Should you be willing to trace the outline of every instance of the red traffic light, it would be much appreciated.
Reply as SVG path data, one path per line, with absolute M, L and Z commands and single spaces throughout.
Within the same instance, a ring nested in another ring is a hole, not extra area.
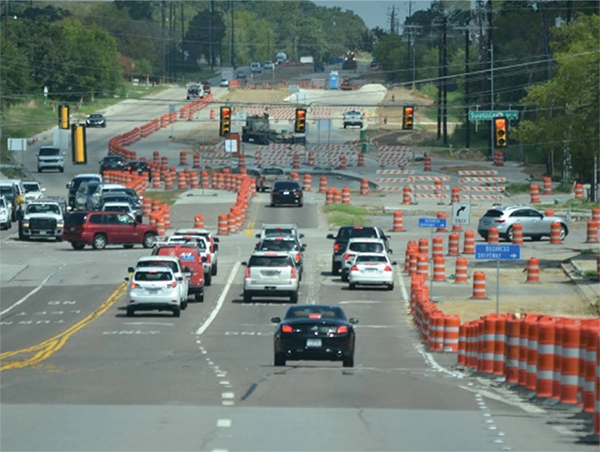
M 411 107 L 406 107 L 405 110 L 405 114 L 410 115 L 412 115 L 413 111 L 413 108 Z
M 297 112 L 297 117 L 300 118 L 304 118 L 306 114 L 306 110 L 300 109 L 298 109 Z
M 495 125 L 497 129 L 504 129 L 506 126 L 506 120 L 503 118 L 496 118 L 495 121 Z

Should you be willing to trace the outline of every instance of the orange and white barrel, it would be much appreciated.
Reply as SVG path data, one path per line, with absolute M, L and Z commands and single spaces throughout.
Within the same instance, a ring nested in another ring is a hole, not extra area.
M 206 189 L 210 187 L 208 171 L 204 170 L 202 170 L 201 175 L 201 185 L 203 189 Z
M 429 243 L 428 239 L 424 238 L 419 238 L 418 241 L 418 250 L 419 254 L 423 254 L 427 256 L 429 256 Z
M 151 208 L 152 212 L 155 212 L 160 210 L 161 206 L 161 204 L 159 200 L 153 199 L 152 202 Z
M 444 326 L 443 349 L 444 352 L 450 352 L 457 353 L 459 349 L 460 321 L 460 316 L 452 314 L 444 314 Z
M 225 191 L 229 191 L 233 190 L 234 186 L 233 184 L 232 186 L 232 174 L 231 174 L 227 172 L 223 174 L 224 187 L 223 187 Z
M 186 166 L 187 164 L 187 153 L 184 151 L 180 151 L 180 166 Z
M 548 316 L 543 316 L 538 323 L 538 340 L 537 355 L 536 386 L 535 391 L 537 397 L 548 398 L 552 397 L 553 374 L 555 351 L 555 318 Z
M 448 237 L 448 255 L 453 256 L 457 256 L 459 253 L 459 237 L 458 233 L 454 232 L 451 232 Z
M 486 299 L 486 273 L 479 271 L 473 272 L 473 284 L 472 299 Z
M 447 216 L 445 212 L 438 211 L 436 215 L 438 220 L 442 219 L 446 220 Z M 439 227 L 435 230 L 438 232 L 445 232 L 447 231 L 446 227 Z M 441 184 L 441 181 L 440 182 Z
M 307 173 L 303 175 L 303 185 L 302 187 L 303 191 L 311 191 L 312 185 L 312 175 Z
M 404 186 L 403 189 L 403 199 L 402 204 L 407 205 L 413 204 L 412 203 L 411 194 L 411 190 L 410 186 Z
M 527 362 L 526 383 L 525 388 L 535 392 L 537 381 L 537 367 L 538 349 L 539 327 L 539 321 L 542 316 L 536 316 L 534 317 L 529 317 L 525 320 L 528 324 L 527 357 Z
M 200 214 L 199 215 L 195 215 L 194 222 L 194 228 L 203 229 L 205 226 L 204 216 Z
M 367 179 L 363 179 L 361 180 L 360 191 L 360 195 L 363 196 L 368 196 L 369 194 L 369 182 Z
M 296 152 L 293 156 L 293 169 L 299 169 L 300 167 L 300 155 L 297 153 Z
M 432 171 L 431 157 L 427 156 L 424 159 L 424 171 Z
M 586 243 L 597 243 L 599 242 L 598 235 L 598 225 L 600 224 L 592 220 L 588 220 L 590 221 L 587 221 L 587 236 Z
M 314 151 L 309 151 L 308 154 L 308 165 L 310 166 L 314 166 L 316 165 L 316 161 Z
M 399 210 L 395 210 L 393 214 L 393 232 L 399 232 L 403 231 L 403 212 Z
M 161 156 L 161 166 L 163 166 L 168 167 L 169 161 L 167 156 Z
M 551 177 L 547 176 L 546 175 L 543 179 L 543 191 L 544 195 L 552 195 L 552 181 Z
M 344 187 L 342 190 L 342 204 L 350 204 L 350 188 L 348 187 Z
M 475 234 L 473 230 L 465 230 L 464 233 L 463 254 L 474 254 L 475 252 Z
M 428 272 L 428 256 L 425 254 L 418 253 L 417 258 L 417 274 L 426 275 L 427 278 Z
M 429 350 L 436 351 L 442 351 L 444 343 L 444 316 L 443 312 L 439 310 L 434 310 L 431 314 L 429 318 L 428 335 L 428 339 L 427 343 Z
M 183 171 L 178 173 L 178 189 L 181 190 L 185 190 L 187 186 L 186 176 L 184 172 Z
M 149 197 L 144 197 L 142 200 L 142 217 L 145 218 L 149 218 L 152 211 L 152 199 L 148 198 Z
M 499 233 L 497 228 L 495 227 L 491 227 L 488 232 L 488 237 L 487 242 L 491 244 L 498 244 L 499 242 Z
M 340 155 L 340 168 L 341 170 L 345 170 L 346 168 L 346 158 L 344 154 Z
M 595 388 L 596 380 L 600 379 L 600 375 L 596 373 L 596 366 L 600 364 L 598 360 L 600 348 L 600 340 L 597 339 L 600 337 L 600 319 L 588 319 L 583 324 L 583 329 L 585 340 L 585 355 L 586 353 L 583 399 L 583 411 L 587 413 L 594 413 L 595 407 Z
M 290 176 L 291 180 L 296 181 L 294 182 L 299 182 L 300 178 L 299 173 L 297 172 L 290 172 Z
M 410 254 L 414 252 L 418 252 L 418 247 L 417 242 L 413 240 L 408 240 L 407 245 L 405 253 L 405 259 L 404 272 L 408 274 L 409 274 L 410 264 Z
M 333 204 L 334 200 L 334 196 L 335 188 L 331 187 L 326 192 L 326 203 L 324 204 L 328 205 Z
M 155 189 L 160 189 L 161 187 L 161 181 L 160 172 L 158 171 L 152 171 L 152 188 Z
M 228 225 L 228 215 L 224 214 L 220 214 L 218 217 L 218 234 L 221 235 L 228 235 L 228 230 L 229 232 Z
M 363 153 L 359 153 L 358 156 L 357 166 L 360 167 L 364 167 L 365 165 L 365 156 Z
M 536 283 L 541 282 L 539 278 L 540 274 L 539 260 L 535 257 L 531 257 L 528 261 L 527 272 L 527 276 L 526 283 Z
M 584 199 L 584 194 L 583 185 L 579 183 L 577 183 L 575 184 L 574 193 L 574 197 L 577 199 Z
M 480 348 L 478 351 L 478 371 L 489 374 L 494 374 L 494 347 L 497 322 L 497 318 L 491 314 L 484 317 L 483 322 L 483 332 L 480 332 L 478 344 Z
M 156 217 L 156 224 L 157 232 L 159 236 L 165 236 L 166 234 L 164 219 L 163 215 L 157 214 Z
M 451 202 L 454 203 L 459 203 L 460 201 L 460 196 L 461 188 L 459 187 L 452 187 L 451 192 Z
M 462 257 L 457 257 L 455 261 L 455 283 L 468 283 L 468 262 L 466 258 Z
M 328 181 L 326 176 L 322 176 L 320 177 L 319 188 L 319 193 L 327 193 L 328 189 L 327 190 Z
M 443 256 L 443 238 L 440 236 L 434 236 L 432 239 L 432 255 L 434 259 L 437 256 Z
M 540 203 L 541 201 L 539 190 L 539 186 L 536 184 L 531 184 L 530 187 L 530 202 L 531 204 Z
M 507 322 L 506 363 L 506 381 L 509 383 L 518 383 L 519 355 L 519 347 L 520 331 L 522 320 L 513 315 L 507 318 Z
M 193 157 L 193 168 L 200 168 L 200 155 L 198 154 L 194 154 Z
M 161 207 L 162 208 L 163 216 L 164 226 L 166 229 L 171 227 L 171 222 L 170 209 L 168 204 L 167 203 L 163 203 Z
M 466 355 L 467 333 L 467 323 L 459 326 L 459 338 L 457 354 L 457 364 L 461 366 L 466 366 Z
M 165 189 L 170 190 L 174 189 L 175 175 L 175 174 L 169 171 L 165 173 Z
M 445 261 L 444 256 L 438 255 L 433 257 L 433 281 L 446 281 L 445 268 Z
M 159 151 L 153 151 L 153 163 L 157 165 L 161 164 L 160 163 L 160 155 Z
M 231 234 L 236 232 L 237 228 L 237 213 L 233 211 L 229 211 L 231 212 L 227 215 L 227 221 L 228 233 Z
M 592 208 L 592 215 L 591 220 L 595 222 L 600 225 L 600 208 Z
M 214 121 L 216 117 L 215 111 L 216 110 L 212 109 L 210 111 L 209 117 L 211 121 Z
M 191 175 L 190 188 L 195 189 L 199 188 L 199 177 L 197 172 L 194 171 L 190 173 Z
M 516 222 L 512 227 L 512 243 L 516 245 L 523 245 L 523 227 L 522 223 Z
M 335 188 L 333 190 L 334 195 L 333 202 L 338 204 L 342 202 L 342 190 Z
M 581 324 L 579 320 L 570 319 L 564 323 L 562 340 L 561 355 L 561 379 L 560 402 L 566 404 L 578 404 L 579 355 L 580 353 Z
M 409 264 L 409 275 L 416 275 L 417 273 L 418 259 L 419 254 L 418 251 L 413 251 L 410 253 Z
M 518 370 L 518 380 L 517 382 L 519 386 L 525 387 L 527 383 L 527 366 L 528 344 L 529 326 L 531 322 L 527 320 L 531 317 L 537 317 L 537 315 L 531 314 L 527 314 L 523 319 L 521 325 L 519 337 L 519 354 L 518 363 L 519 361 Z
M 553 244 L 560 244 L 561 242 L 561 224 L 558 222 L 552 222 L 551 226 L 550 243 Z

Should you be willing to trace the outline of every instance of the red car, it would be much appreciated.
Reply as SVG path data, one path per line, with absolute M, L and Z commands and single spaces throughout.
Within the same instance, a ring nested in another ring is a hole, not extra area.
M 139 223 L 131 216 L 123 212 L 103 211 L 83 212 L 77 211 L 69 214 L 64 223 L 63 240 L 69 241 L 74 249 L 81 250 L 87 245 L 91 245 L 96 250 L 103 249 L 110 244 L 121 244 L 126 248 L 130 248 L 139 243 L 145 248 L 153 248 L 158 232 L 156 226 Z
M 165 256 L 173 256 L 178 257 L 183 268 L 189 267 L 190 271 L 188 287 L 188 294 L 194 294 L 196 301 L 204 302 L 204 293 L 205 279 L 203 265 L 204 259 L 194 244 L 186 245 L 188 244 L 178 245 L 161 243 L 152 250 L 152 255 Z

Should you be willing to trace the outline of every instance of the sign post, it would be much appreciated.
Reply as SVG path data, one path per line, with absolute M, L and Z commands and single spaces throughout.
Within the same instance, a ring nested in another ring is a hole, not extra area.
M 418 225 L 421 228 L 430 228 L 431 233 L 430 236 L 430 245 L 433 246 L 433 230 L 439 228 L 446 228 L 446 218 L 437 219 L 439 218 L 419 218 Z M 430 285 L 429 290 L 431 296 L 432 294 L 433 284 L 433 259 L 429 259 Z
M 508 244 L 504 245 L 496 244 L 475 244 L 475 260 L 496 260 L 496 268 L 497 272 L 496 277 L 496 313 L 499 313 L 499 289 L 500 291 L 499 276 L 500 260 L 520 260 L 521 249 L 520 245 Z

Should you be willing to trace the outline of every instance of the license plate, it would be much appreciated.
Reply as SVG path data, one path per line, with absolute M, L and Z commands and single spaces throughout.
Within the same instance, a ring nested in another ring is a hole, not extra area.
M 284 195 L 288 195 L 291 193 L 288 191 L 284 191 L 283 193 Z
M 306 346 L 309 347 L 321 347 L 322 345 L 322 340 L 320 339 L 307 339 Z
M 39 234 L 42 235 L 47 235 L 47 231 L 40 231 Z
M 365 268 L 365 271 L 368 272 L 375 272 L 379 269 L 375 268 L 370 268 L 369 267 Z

